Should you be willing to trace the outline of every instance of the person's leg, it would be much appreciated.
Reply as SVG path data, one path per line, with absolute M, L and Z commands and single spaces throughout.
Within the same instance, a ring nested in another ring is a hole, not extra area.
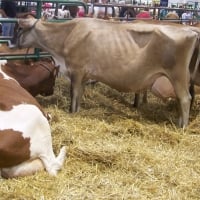
M 2 23 L 2 36 L 12 36 L 10 34 L 11 30 L 12 26 L 11 28 L 12 24 L 13 23 Z
M 14 34 L 15 23 L 10 23 L 9 36 L 13 36 Z
M 2 23 L 2 36 L 13 36 L 14 35 L 14 31 L 15 23 Z M 16 45 L 13 44 L 12 39 L 10 40 L 8 40 L 8 44 L 9 48 L 14 48 Z

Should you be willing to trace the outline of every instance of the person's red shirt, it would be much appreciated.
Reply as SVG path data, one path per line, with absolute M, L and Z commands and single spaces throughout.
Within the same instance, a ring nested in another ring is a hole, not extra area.
M 151 16 L 149 12 L 147 11 L 143 11 L 141 12 L 135 16 L 137 17 L 135 18 L 151 18 Z

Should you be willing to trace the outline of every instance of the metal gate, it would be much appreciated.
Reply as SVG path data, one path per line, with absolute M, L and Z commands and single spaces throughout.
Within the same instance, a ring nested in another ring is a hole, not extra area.
M 82 6 L 87 14 L 87 4 L 81 1 L 69 0 L 34 0 L 28 1 L 18 0 L 16 1 L 17 5 L 17 12 L 19 13 L 34 12 L 37 19 L 41 18 L 42 9 L 44 4 L 47 3 L 51 3 L 53 9 L 55 9 L 55 13 L 58 12 L 59 6 L 64 5 L 69 6 L 67 7 L 78 6 Z M 44 57 L 50 57 L 50 55 L 46 52 L 44 52 L 39 49 L 35 48 L 34 51 L 34 53 L 27 53 L 21 54 L 15 53 L 9 54 L 11 53 L 0 53 L 0 60 L 4 59 L 9 60 L 14 60 L 28 58 L 38 59 Z M 18 19 L 16 18 L 0 18 L 0 23 L 16 23 Z M 13 37 L 6 37 L 0 36 L 0 43 L 6 43 L 7 45 L 8 41 Z M 54 23 L 61 21 L 58 19 L 54 19 L 50 21 L 56 22 Z M 69 20 L 72 18 L 67 18 L 63 20 Z

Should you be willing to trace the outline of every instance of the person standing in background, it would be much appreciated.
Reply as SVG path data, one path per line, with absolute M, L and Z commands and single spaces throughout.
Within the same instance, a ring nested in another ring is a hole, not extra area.
M 1 5 L 0 14 L 1 14 L 3 18 L 15 18 L 17 14 L 17 9 L 16 2 L 13 0 L 3 0 L 1 1 Z M 2 22 L 2 36 L 13 36 L 15 23 L 8 22 L 4 22 L 3 24 Z
M 149 11 L 149 8 L 145 7 L 144 10 L 140 11 L 139 14 L 136 15 L 136 19 L 148 19 L 152 18 L 152 17 Z
M 182 24 L 187 25 L 191 25 L 192 21 L 191 21 L 193 17 L 193 15 L 191 11 L 187 10 L 182 14 L 182 18 L 181 16 L 183 22 L 182 23 Z
M 100 6 L 94 6 L 93 8 L 93 5 L 90 7 L 89 8 L 88 16 L 96 18 L 100 18 L 102 19 L 112 17 L 113 12 L 113 8 L 111 7 L 107 7 L 107 14 L 106 11 L 106 6 L 98 7 Z M 108 4 L 108 0 L 99 0 L 95 1 L 95 3 L 104 4 Z

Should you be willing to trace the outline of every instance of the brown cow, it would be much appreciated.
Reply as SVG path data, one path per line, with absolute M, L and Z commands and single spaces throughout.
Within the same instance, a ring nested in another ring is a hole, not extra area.
M 51 62 L 46 60 L 42 60 L 40 61 L 28 62 L 28 63 L 12 61 L 8 61 L 6 65 L 2 66 L 2 70 L 7 74 L 18 81 L 22 87 L 26 89 L 28 92 L 34 96 L 36 96 L 40 94 L 44 96 L 48 96 L 53 94 L 55 84 L 55 80 L 57 76 L 59 71 L 59 67 L 57 67 Z
M 50 127 L 48 121 L 44 115 L 40 106 L 36 100 L 24 89 L 19 84 L 16 80 L 10 77 L 4 72 L 0 65 L 0 95 L 1 93 L 0 102 L 0 167 L 1 175 L 5 178 L 9 178 L 30 175 L 44 168 L 52 175 L 56 175 L 58 170 L 60 170 L 64 162 L 66 151 L 64 146 L 60 151 L 58 157 L 55 157 L 52 147 L 52 141 Z M 1 59 L 0 64 L 2 66 L 5 62 Z
M 19 47 L 37 47 L 42 48 L 50 53 L 60 65 L 62 68 L 66 65 L 66 70 L 71 80 L 71 111 L 74 112 L 78 111 L 80 107 L 80 101 L 83 89 L 83 83 L 89 79 L 100 81 L 120 91 L 127 92 L 136 92 L 151 86 L 157 78 L 164 75 L 169 78 L 173 85 L 179 100 L 180 113 L 179 122 L 179 126 L 184 127 L 188 124 L 191 97 L 189 93 L 189 83 L 190 79 L 189 66 L 195 47 L 197 46 L 199 33 L 190 29 L 167 25 L 166 26 L 160 25 L 134 23 L 114 22 L 102 20 L 86 18 L 72 19 L 70 22 L 56 23 L 33 19 L 22 19 L 18 21 L 22 29 L 18 34 L 18 38 L 17 42 Z

